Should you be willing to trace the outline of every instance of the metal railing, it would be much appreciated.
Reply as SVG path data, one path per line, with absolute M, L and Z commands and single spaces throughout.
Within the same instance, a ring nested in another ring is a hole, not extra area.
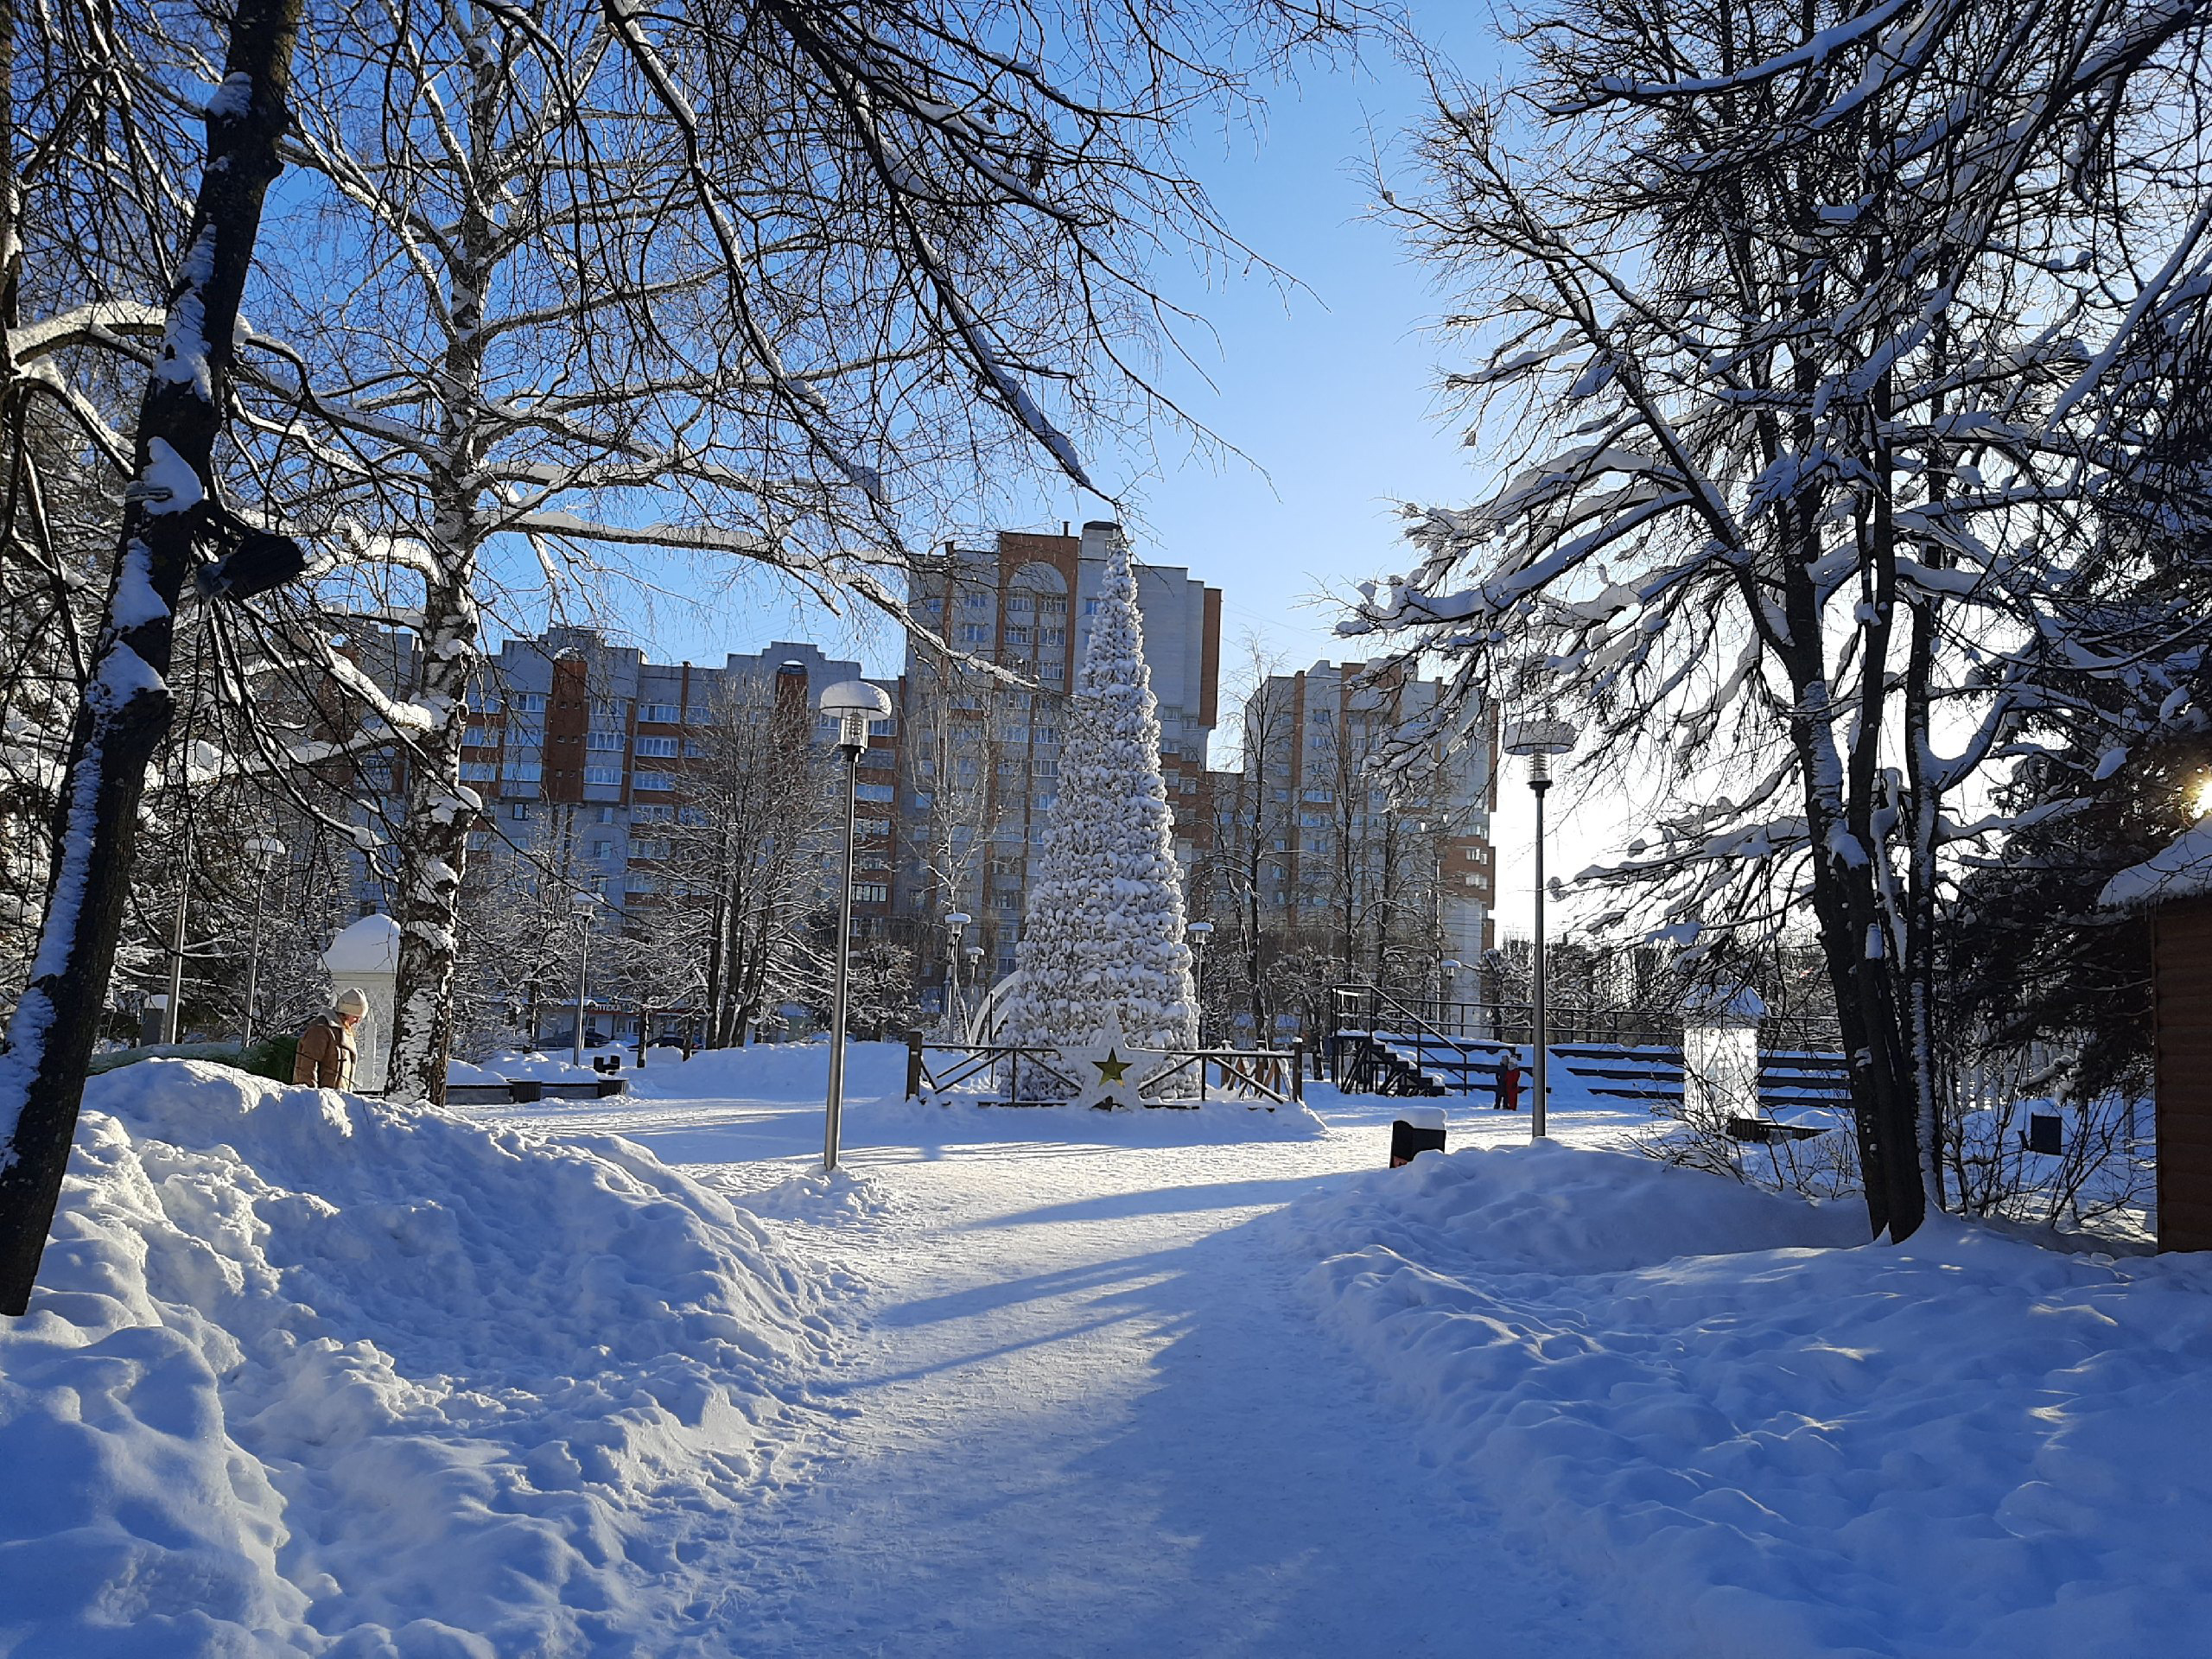
M 1019 1106 L 1059 1104 L 1084 1093 L 1084 1086 L 1067 1070 L 1059 1050 L 1044 1046 L 938 1042 L 909 1035 L 906 1096 L 916 1100 L 930 1095 L 970 1094 L 988 1103 Z M 1302 1100 L 1305 1046 L 1301 1042 L 1287 1050 L 1200 1048 L 1160 1051 L 1130 1048 L 1131 1057 L 1164 1062 L 1139 1082 L 1136 1096 L 1147 1107 L 1188 1108 L 1218 1098 L 1272 1109 Z

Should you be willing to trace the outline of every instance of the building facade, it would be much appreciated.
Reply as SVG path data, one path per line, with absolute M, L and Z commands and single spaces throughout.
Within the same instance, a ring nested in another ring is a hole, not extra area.
M 865 677 L 857 662 L 829 658 L 814 645 L 777 641 L 756 654 L 729 654 L 720 666 L 650 664 L 639 650 L 611 645 L 594 629 L 559 626 L 534 639 L 505 642 L 468 709 L 461 781 L 482 797 L 486 823 L 472 838 L 472 849 L 566 835 L 575 843 L 582 883 L 620 907 L 660 897 L 670 831 L 680 806 L 683 766 L 702 757 L 705 734 L 741 687 L 771 688 L 779 705 L 798 698 L 814 743 L 833 743 L 836 726 L 817 712 L 820 696 L 831 683 Z M 888 871 L 898 743 L 895 716 L 876 725 L 861 770 L 862 826 L 856 863 Z M 887 881 L 856 887 L 856 933 L 880 931 L 890 911 Z
M 1421 680 L 1382 664 L 1319 663 L 1297 673 L 1272 675 L 1249 695 L 1243 712 L 1242 767 L 1212 774 L 1206 791 L 1214 805 L 1215 845 L 1208 864 L 1205 908 L 1224 919 L 1337 959 L 1346 978 L 1408 982 L 1424 960 L 1431 984 L 1438 964 L 1454 959 L 1471 968 L 1494 944 L 1495 861 L 1490 837 L 1497 783 L 1495 717 L 1486 709 L 1445 710 L 1443 682 Z

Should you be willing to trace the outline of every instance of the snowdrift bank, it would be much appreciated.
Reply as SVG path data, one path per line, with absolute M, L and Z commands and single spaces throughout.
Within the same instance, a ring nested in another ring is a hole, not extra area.
M 1321 1258 L 1304 1281 L 1325 1322 L 1363 1356 L 1421 1420 L 1425 1440 L 1687 1653 L 1727 1656 L 2121 1654 L 2195 1650 L 2212 1614 L 2212 1263 L 2201 1259 L 2071 1257 L 1938 1217 L 1904 1248 L 1851 1249 L 1864 1224 L 1847 1206 L 1815 1207 L 1630 1155 L 1541 1146 L 1422 1159 L 1292 1206 L 1284 1219 L 1299 1249 Z
M 351 1656 L 624 1655 L 663 1648 L 690 1595 L 688 1535 L 756 1486 L 821 1327 L 760 1228 L 723 1200 L 613 1136 L 563 1142 L 316 1090 L 287 1088 L 199 1062 L 150 1061 L 93 1081 L 54 1240 L 30 1314 L 0 1331 L 0 1651 L 83 1656 L 332 1653 Z

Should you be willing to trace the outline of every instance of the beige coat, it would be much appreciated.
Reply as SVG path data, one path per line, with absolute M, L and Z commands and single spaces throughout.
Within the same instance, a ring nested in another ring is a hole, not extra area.
M 293 1081 L 296 1084 L 340 1089 L 353 1087 L 358 1051 L 354 1033 L 334 1011 L 316 1016 L 306 1027 L 298 1043 Z

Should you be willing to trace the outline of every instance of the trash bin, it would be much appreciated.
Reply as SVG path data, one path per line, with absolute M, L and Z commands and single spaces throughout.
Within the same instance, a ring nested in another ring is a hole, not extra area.
M 1421 1151 L 1444 1151 L 1446 1139 L 1446 1120 L 1445 1109 L 1440 1107 L 1408 1107 L 1402 1109 L 1392 1127 L 1389 1166 L 1395 1168 L 1408 1163 Z

